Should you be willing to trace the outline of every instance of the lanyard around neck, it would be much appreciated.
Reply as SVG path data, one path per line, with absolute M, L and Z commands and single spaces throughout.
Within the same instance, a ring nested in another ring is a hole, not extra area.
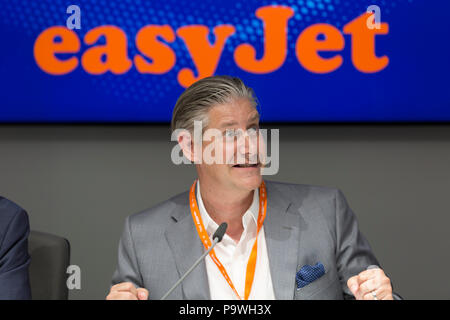
M 251 251 L 246 270 L 245 290 L 244 299 L 247 300 L 250 294 L 254 278 L 256 266 L 257 254 L 257 240 L 259 232 L 263 224 L 266 215 L 267 205 L 267 195 L 264 180 L 259 187 L 259 211 L 257 225 L 257 232 L 255 241 Z M 191 213 L 200 239 L 207 251 L 211 246 L 211 240 L 208 235 L 204 226 L 197 203 L 195 193 L 195 188 L 197 181 L 196 179 L 190 189 L 189 201 Z M 230 287 L 239 299 L 242 300 L 242 299 L 228 275 L 225 268 L 217 257 L 213 249 L 209 254 L 211 258 L 218 268 Z

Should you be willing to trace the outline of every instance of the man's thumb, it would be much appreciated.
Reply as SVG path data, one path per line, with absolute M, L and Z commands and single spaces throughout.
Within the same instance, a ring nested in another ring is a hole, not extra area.
M 148 290 L 144 288 L 138 288 L 137 291 L 138 299 L 141 300 L 147 300 L 148 298 Z
M 347 285 L 350 290 L 351 291 L 353 295 L 355 295 L 359 287 L 358 276 L 354 276 L 348 279 L 350 280 L 347 281 Z

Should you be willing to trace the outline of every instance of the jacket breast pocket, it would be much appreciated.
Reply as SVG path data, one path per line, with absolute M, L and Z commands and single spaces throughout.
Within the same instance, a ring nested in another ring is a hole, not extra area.
M 336 273 L 332 272 L 327 272 L 321 277 L 310 283 L 302 288 L 297 289 L 297 286 L 295 289 L 295 293 L 294 295 L 296 300 L 318 299 L 329 300 L 339 299 L 343 299 L 342 291 L 340 283 Z

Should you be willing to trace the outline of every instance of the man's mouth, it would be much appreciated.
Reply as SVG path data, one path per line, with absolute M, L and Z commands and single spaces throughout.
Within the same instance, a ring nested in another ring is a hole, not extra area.
M 238 164 L 233 166 L 233 168 L 255 168 L 259 167 L 259 163 L 257 164 Z

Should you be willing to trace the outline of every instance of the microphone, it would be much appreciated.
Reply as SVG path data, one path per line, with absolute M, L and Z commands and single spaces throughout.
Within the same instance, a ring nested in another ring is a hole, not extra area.
M 217 229 L 214 233 L 212 237 L 213 238 L 213 242 L 211 246 L 206 252 L 202 254 L 198 260 L 192 265 L 190 269 L 186 271 L 184 275 L 173 285 L 161 299 L 161 300 L 165 300 L 174 290 L 196 267 L 209 253 L 214 247 L 214 246 L 222 240 L 225 233 L 228 225 L 224 221 Z
M 213 241 L 216 238 L 218 238 L 217 243 L 221 242 L 222 239 L 225 234 L 227 227 L 227 223 L 224 222 L 219 226 L 213 235 Z

